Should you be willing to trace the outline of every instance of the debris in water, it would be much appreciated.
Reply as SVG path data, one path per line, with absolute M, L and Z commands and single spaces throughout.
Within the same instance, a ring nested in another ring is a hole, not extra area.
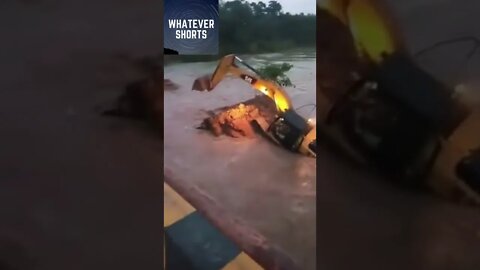
M 177 84 L 174 83 L 170 80 L 169 79 L 165 79 L 164 82 L 164 91 L 167 90 L 177 90 L 179 88 Z
M 267 97 L 262 95 L 246 101 L 230 106 L 219 108 L 210 112 L 211 115 L 202 122 L 198 129 L 203 129 L 211 131 L 215 136 L 226 135 L 236 138 L 245 137 L 251 138 L 255 136 L 255 122 L 263 128 L 267 127 L 275 120 L 276 112 L 276 107 L 273 101 Z

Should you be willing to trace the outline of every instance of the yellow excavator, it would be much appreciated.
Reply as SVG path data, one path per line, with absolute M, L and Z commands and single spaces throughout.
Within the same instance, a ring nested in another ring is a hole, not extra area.
M 219 62 L 216 69 L 213 74 L 201 77 L 195 80 L 192 89 L 198 91 L 212 91 L 226 75 L 229 75 L 240 78 L 252 86 L 252 88 L 267 96 L 275 103 L 277 110 L 276 120 L 272 124 L 262 123 L 257 123 L 270 138 L 276 143 L 292 151 L 301 153 L 312 157 L 316 157 L 316 122 L 312 119 L 306 119 L 299 115 L 292 107 L 292 102 L 285 90 L 276 82 L 262 78 L 259 72 L 254 68 L 237 56 L 232 54 L 223 57 Z
M 476 204 L 480 204 L 480 112 L 477 107 L 464 101 L 463 95 L 437 81 L 434 77 L 420 68 L 405 48 L 398 28 L 393 19 L 394 17 L 385 4 L 375 0 L 325 0 L 319 5 L 344 25 L 349 32 L 355 44 L 359 58 L 372 68 L 353 87 L 335 99 L 328 100 L 323 118 L 319 119 L 320 130 L 330 134 L 346 151 L 362 162 L 373 165 L 408 183 L 425 183 L 436 192 L 455 200 Z M 321 90 L 316 96 L 322 96 Z
M 359 61 L 370 67 L 351 88 L 342 90 L 334 99 L 317 90 L 317 100 L 322 100 L 314 126 L 310 125 L 292 109 L 291 102 L 283 88 L 273 82 L 262 79 L 254 69 L 234 55 L 224 57 L 211 77 L 195 82 L 194 90 L 212 90 L 228 73 L 241 78 L 276 102 L 278 110 L 278 118 L 266 131 L 274 140 L 290 149 L 316 156 L 316 121 L 322 134 L 331 139 L 348 154 L 359 162 L 376 168 L 405 183 L 429 187 L 438 193 L 453 200 L 480 205 L 480 110 L 466 99 L 464 94 L 449 88 L 419 67 L 407 50 L 393 16 L 386 5 L 378 0 L 322 0 L 318 5 L 336 18 L 350 32 Z M 235 62 L 243 64 L 247 69 L 241 69 Z

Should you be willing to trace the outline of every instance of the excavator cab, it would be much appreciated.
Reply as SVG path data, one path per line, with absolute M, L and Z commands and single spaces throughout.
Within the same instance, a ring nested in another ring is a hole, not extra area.
M 308 124 L 304 119 L 293 110 L 289 110 L 284 113 L 279 117 L 276 120 L 269 128 L 268 132 L 274 140 L 283 146 L 288 149 L 297 152 L 301 145 L 303 141 L 312 128 Z

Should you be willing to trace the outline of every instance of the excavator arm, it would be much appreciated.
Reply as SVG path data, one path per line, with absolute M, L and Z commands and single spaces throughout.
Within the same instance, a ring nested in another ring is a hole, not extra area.
M 232 54 L 223 57 L 219 62 L 213 74 L 201 77 L 195 80 L 192 90 L 201 91 L 212 91 L 223 79 L 227 75 L 229 75 L 240 78 L 250 84 L 256 90 L 262 93 L 272 99 L 276 105 L 278 111 L 277 118 L 269 127 L 262 127 L 272 140 L 277 143 L 290 150 L 311 156 L 316 156 L 316 125 L 297 114 L 293 108 L 291 100 L 285 90 L 275 82 L 261 78 L 259 72 L 239 58 Z M 241 69 L 240 65 L 245 67 Z
M 256 90 L 271 98 L 275 103 L 279 112 L 285 112 L 292 108 L 292 102 L 288 95 L 283 88 L 276 83 L 268 80 L 262 79 L 257 71 L 235 55 L 231 54 L 223 57 L 220 61 L 216 69 L 212 75 L 200 78 L 196 80 L 193 86 L 193 90 L 202 91 L 211 91 L 223 80 L 226 75 L 229 75 L 240 78 L 251 85 Z M 246 69 L 241 68 L 236 64 L 238 63 L 246 67 Z

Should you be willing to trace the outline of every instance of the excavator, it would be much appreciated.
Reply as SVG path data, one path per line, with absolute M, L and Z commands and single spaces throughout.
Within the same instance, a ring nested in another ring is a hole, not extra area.
M 312 119 L 305 119 L 292 108 L 292 102 L 285 89 L 276 82 L 271 80 L 264 79 L 257 70 L 234 54 L 230 54 L 223 57 L 219 62 L 215 71 L 211 76 L 207 75 L 196 79 L 191 90 L 202 91 L 212 91 L 223 79 L 227 75 L 233 76 L 241 79 L 252 86 L 252 88 L 270 98 L 275 104 L 277 112 L 274 122 L 270 125 L 263 121 L 256 121 L 256 123 L 268 136 L 274 142 L 294 152 L 298 152 L 311 157 L 316 157 L 316 122 Z
M 440 82 L 417 64 L 414 58 L 407 50 L 393 15 L 385 4 L 377 0 L 323 0 L 318 3 L 319 7 L 325 10 L 348 30 L 359 60 L 369 67 L 352 86 L 332 98 L 322 93 L 322 89 L 317 89 L 317 100 L 325 100 L 317 111 L 317 120 L 311 125 L 293 110 L 290 99 L 284 89 L 275 83 L 261 78 L 256 71 L 234 55 L 228 55 L 221 60 L 215 72 L 209 79 L 194 83 L 194 90 L 212 90 L 228 73 L 242 79 L 275 101 L 278 109 L 277 121 L 264 130 L 277 142 L 292 150 L 316 156 L 316 121 L 320 132 L 356 161 L 385 173 L 404 184 L 425 187 L 449 199 L 470 204 L 480 205 L 480 111 L 476 105 L 466 102 L 465 93 L 460 93 Z M 235 62 L 243 63 L 248 69 L 241 69 Z

